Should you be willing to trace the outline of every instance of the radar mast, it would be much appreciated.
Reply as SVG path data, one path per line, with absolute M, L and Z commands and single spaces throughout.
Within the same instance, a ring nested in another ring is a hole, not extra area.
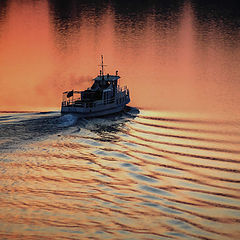
M 105 75 L 104 74 L 104 66 L 108 66 L 106 65 L 104 65 L 103 62 L 103 55 L 101 55 L 101 65 L 97 65 L 100 66 L 101 66 L 100 75 L 101 76 Z

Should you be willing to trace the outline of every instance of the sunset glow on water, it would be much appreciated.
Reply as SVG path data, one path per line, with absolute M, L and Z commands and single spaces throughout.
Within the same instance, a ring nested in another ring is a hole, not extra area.
M 69 9 L 65 13 L 60 3 L 24 1 L 7 1 L 6 8 L 2 10 L 0 49 L 0 71 L 1 85 L 5 87 L 1 92 L 1 110 L 27 110 L 42 107 L 59 108 L 61 93 L 67 89 L 82 89 L 89 85 L 90 80 L 97 75 L 100 61 L 100 55 L 104 54 L 107 66 L 106 71 L 111 73 L 118 69 L 123 82 L 127 84 L 131 90 L 133 106 L 162 110 L 221 111 L 219 110 L 235 112 L 239 105 L 238 89 L 240 72 L 238 67 L 240 52 L 237 36 L 231 36 L 224 22 L 212 19 L 212 23 L 197 18 L 196 11 L 189 2 L 181 3 L 178 9 L 172 9 L 173 12 L 161 13 L 165 10 L 150 8 L 142 12 L 135 12 L 126 17 L 112 4 L 99 4 L 104 9 L 98 13 L 95 5 L 87 6 L 83 4 L 66 4 Z
M 6 0 L 0 2 L 0 210 L 0 239 L 210 239 L 240 239 L 240 99 L 239 95 L 240 83 L 240 18 L 235 4 L 212 1 L 150 1 L 146 3 L 118 1 L 62 1 Z M 122 86 L 127 85 L 130 90 L 131 102 L 125 112 L 100 118 L 85 119 L 72 114 L 60 115 L 62 92 L 69 90 L 83 90 L 92 85 L 92 80 L 99 72 L 100 57 L 103 53 L 106 65 L 105 71 L 114 74 L 118 69 Z

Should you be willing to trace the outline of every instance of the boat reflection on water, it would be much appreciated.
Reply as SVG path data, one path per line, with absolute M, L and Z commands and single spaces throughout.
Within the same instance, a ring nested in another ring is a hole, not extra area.
M 125 107 L 124 111 L 99 118 L 92 118 L 85 121 L 84 122 L 84 129 L 87 129 L 94 133 L 95 133 L 99 136 L 98 140 L 101 141 L 117 142 L 120 138 L 117 133 L 121 132 L 127 134 L 128 130 L 126 123 L 127 123 L 133 119 L 140 113 L 139 109 L 132 107 L 127 106 L 129 107 Z

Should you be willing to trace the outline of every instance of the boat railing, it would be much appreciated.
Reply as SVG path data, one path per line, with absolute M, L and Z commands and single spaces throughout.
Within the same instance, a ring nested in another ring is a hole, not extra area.
M 81 98 L 81 92 L 83 91 L 73 91 L 72 95 L 69 97 L 66 96 L 70 93 L 69 92 L 65 92 L 63 93 L 63 97 L 62 106 L 72 106 L 86 108 L 93 108 L 105 105 L 116 103 L 118 104 L 123 102 L 126 97 L 129 96 L 129 89 L 126 87 L 128 86 L 125 86 L 121 88 L 120 87 L 118 88 L 119 92 L 116 96 L 111 98 L 98 100 L 93 102 L 82 102 Z M 75 94 L 80 94 L 78 97 L 75 97 Z
M 72 105 L 76 103 L 76 101 L 79 101 L 80 103 L 81 99 L 81 95 L 82 91 L 76 91 L 73 90 L 69 91 L 63 92 L 62 99 L 62 106 L 68 106 Z
M 86 108 L 90 108 L 97 107 L 102 105 L 113 104 L 115 102 L 115 98 L 112 98 L 104 100 L 100 100 L 93 102 L 81 102 L 81 100 L 79 99 L 70 99 L 62 102 L 62 106 L 73 106 Z M 76 100 L 80 100 L 79 102 Z

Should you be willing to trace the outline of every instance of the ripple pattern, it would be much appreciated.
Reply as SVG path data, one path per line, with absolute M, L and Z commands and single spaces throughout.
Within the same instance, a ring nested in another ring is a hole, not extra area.
M 0 239 L 170 239 L 202 239 L 211 240 L 240 238 L 240 137 L 239 121 L 235 120 L 228 121 L 209 118 L 171 115 L 143 110 L 139 113 L 132 108 L 123 114 L 94 119 L 79 119 L 75 116 L 60 116 L 59 113 L 30 114 L 0 114 L 1 146 L 0 167 Z

